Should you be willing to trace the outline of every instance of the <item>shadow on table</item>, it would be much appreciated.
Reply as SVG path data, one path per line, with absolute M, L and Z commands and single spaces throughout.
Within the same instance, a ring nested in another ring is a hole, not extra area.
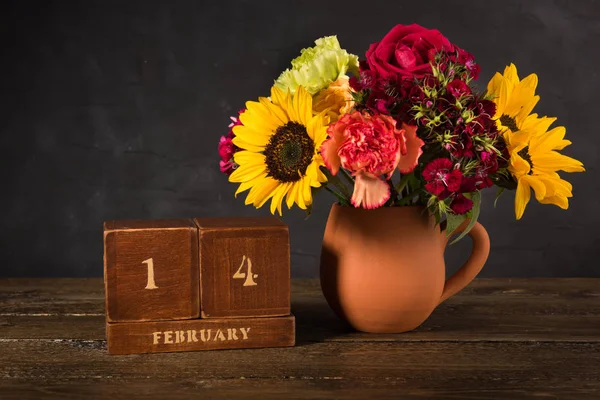
M 348 336 L 355 332 L 348 324 L 338 318 L 329 306 L 321 294 L 307 296 L 292 302 L 292 312 L 296 319 L 296 340 L 297 346 L 309 345 L 315 343 L 333 340 L 337 338 Z

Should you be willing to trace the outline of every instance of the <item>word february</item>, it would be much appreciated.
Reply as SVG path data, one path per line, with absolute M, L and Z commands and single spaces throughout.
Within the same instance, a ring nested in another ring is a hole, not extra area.
M 160 344 L 173 344 L 199 342 L 205 343 L 210 341 L 219 342 L 246 340 L 250 339 L 248 335 L 251 328 L 249 327 L 245 328 L 212 329 L 203 329 L 197 330 L 193 329 L 184 331 L 184 330 L 157 332 L 152 333 L 154 345 Z
M 107 338 L 109 354 L 131 354 L 184 351 L 197 351 L 227 349 L 238 349 L 293 346 L 295 342 L 295 319 L 292 315 L 280 317 L 192 319 L 179 321 L 160 321 L 107 323 Z

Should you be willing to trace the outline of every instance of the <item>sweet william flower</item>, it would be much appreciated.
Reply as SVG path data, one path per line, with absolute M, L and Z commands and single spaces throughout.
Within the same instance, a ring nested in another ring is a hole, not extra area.
M 453 193 L 460 190 L 463 174 L 459 169 L 454 169 L 452 161 L 446 158 L 438 158 L 428 163 L 424 169 L 422 175 L 426 181 L 425 188 L 432 194 L 443 200 Z
M 222 136 L 219 141 L 218 148 L 219 155 L 221 159 L 219 164 L 221 172 L 229 176 L 237 167 L 237 165 L 233 159 L 234 154 L 239 150 L 233 143 L 233 139 L 235 136 L 233 128 L 242 124 L 239 117 L 245 110 L 243 109 L 238 112 L 238 117 L 230 116 L 231 122 L 229 125 L 230 131 L 226 136 Z
M 220 171 L 228 176 L 232 173 L 236 166 L 233 160 L 233 155 L 235 152 L 235 146 L 232 141 L 233 135 L 226 136 L 221 136 L 218 146 L 219 155 L 221 159 L 220 162 Z
M 328 128 L 329 139 L 325 141 L 321 147 L 321 154 L 327 168 L 335 175 L 343 168 L 351 172 L 355 179 L 354 191 L 351 200 L 353 206 L 370 209 L 382 206 L 390 198 L 390 189 L 384 179 L 389 179 L 396 169 L 403 173 L 411 172 L 415 167 L 422 152 L 421 147 L 425 144 L 416 134 L 416 127 L 403 124 L 401 128 L 396 127 L 396 121 L 389 116 L 377 114 L 372 115 L 356 111 L 342 117 Z
M 470 211 L 473 206 L 473 202 L 462 194 L 458 194 L 454 196 L 454 197 L 451 203 L 450 202 L 450 207 L 454 213 L 459 215 L 463 215 Z
M 454 79 L 447 85 L 447 89 L 450 94 L 457 99 L 465 95 L 471 94 L 471 90 L 469 86 L 463 81 L 460 79 Z
M 274 85 L 286 92 L 288 89 L 293 94 L 299 86 L 303 86 L 311 95 L 315 95 L 320 91 L 328 87 L 332 83 L 343 77 L 347 76 L 348 71 L 356 75 L 358 74 L 358 57 L 341 48 L 338 40 L 336 36 L 328 36 L 316 40 L 314 47 L 302 49 L 301 55 L 293 60 L 291 69 L 286 69 L 278 78 Z

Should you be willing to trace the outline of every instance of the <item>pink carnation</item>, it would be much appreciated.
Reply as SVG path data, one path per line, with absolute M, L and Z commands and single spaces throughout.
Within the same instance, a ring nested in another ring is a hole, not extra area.
M 324 142 L 321 148 L 321 154 L 327 167 L 335 176 L 341 167 L 349 171 L 356 178 L 354 191 L 351 201 L 354 206 L 370 209 L 382 206 L 390 198 L 390 190 L 383 177 L 388 180 L 397 168 L 403 173 L 411 172 L 415 167 L 422 152 L 421 147 L 425 144 L 416 134 L 416 127 L 403 124 L 401 129 L 396 128 L 396 121 L 389 116 L 378 114 L 374 115 L 364 114 L 357 111 L 345 115 L 328 128 L 329 139 Z

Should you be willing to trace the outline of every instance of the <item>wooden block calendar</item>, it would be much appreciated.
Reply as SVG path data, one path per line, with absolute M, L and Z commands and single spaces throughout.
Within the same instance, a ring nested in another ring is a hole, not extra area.
M 275 217 L 260 218 L 204 218 L 173 220 L 109 221 L 104 223 L 104 265 L 108 351 L 112 354 L 124 354 L 177 351 L 292 346 L 295 340 L 295 321 L 290 312 L 290 268 L 288 227 Z

